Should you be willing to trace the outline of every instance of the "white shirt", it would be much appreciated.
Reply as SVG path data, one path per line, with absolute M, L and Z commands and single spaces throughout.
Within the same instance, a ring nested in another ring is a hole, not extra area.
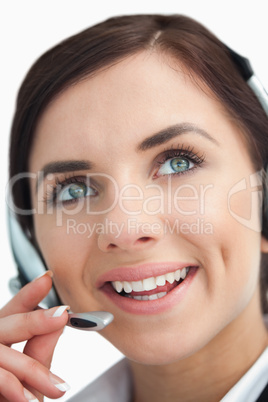
M 131 402 L 132 393 L 131 374 L 127 359 L 123 359 L 115 365 L 80 392 L 69 400 L 69 402 Z M 261 394 L 268 382 L 268 346 L 262 354 L 247 372 L 231 389 L 220 402 L 255 402 Z
M 225 396 L 220 402 L 255 402 L 258 398 L 267 384 L 268 382 L 268 346 L 256 362 Z

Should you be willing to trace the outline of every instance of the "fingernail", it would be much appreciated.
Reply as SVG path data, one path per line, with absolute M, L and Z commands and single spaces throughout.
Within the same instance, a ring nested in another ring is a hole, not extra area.
M 70 309 L 70 306 L 66 305 L 63 305 L 59 307 L 56 307 L 46 310 L 45 313 L 47 316 L 56 318 L 62 316 L 62 315 L 66 310 Z
M 64 392 L 68 391 L 70 388 L 70 386 L 68 384 L 58 377 L 51 373 L 49 374 L 50 380 L 55 387 L 61 391 Z
M 35 278 L 34 278 L 33 282 L 37 280 L 46 275 L 50 276 L 52 279 L 53 275 L 53 272 L 49 270 L 46 271 Z
M 25 388 L 24 389 L 24 394 L 25 398 L 29 401 L 36 402 L 38 402 L 38 399 L 29 391 Z

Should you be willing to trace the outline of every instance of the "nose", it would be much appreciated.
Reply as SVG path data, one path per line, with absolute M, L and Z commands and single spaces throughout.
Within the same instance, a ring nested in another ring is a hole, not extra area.
M 164 234 L 164 225 L 159 216 L 153 215 L 149 215 L 146 213 L 142 212 L 136 215 L 128 214 L 117 205 L 113 211 L 106 215 L 102 223 L 103 230 L 101 230 L 98 236 L 98 246 L 101 251 L 116 253 L 124 251 L 129 253 L 144 250 L 158 244 Z
M 107 218 L 104 222 L 103 229 L 98 238 L 98 248 L 104 252 L 118 252 L 122 251 L 133 252 L 145 249 L 152 246 L 156 245 L 163 236 L 163 229 L 161 221 L 149 222 L 150 221 L 145 222 L 132 217 L 131 218 L 115 222 Z
M 150 247 L 156 245 L 163 235 L 162 223 L 158 222 L 151 223 L 147 222 L 141 222 L 132 218 L 128 221 L 122 221 L 118 223 L 107 220 L 104 222 L 103 229 L 104 229 L 98 237 L 98 248 L 104 252 L 118 252 L 122 251 L 133 252 L 142 250 Z

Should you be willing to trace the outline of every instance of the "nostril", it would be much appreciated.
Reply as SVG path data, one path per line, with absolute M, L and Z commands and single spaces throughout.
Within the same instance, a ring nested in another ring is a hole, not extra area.
M 148 237 L 142 237 L 137 240 L 144 243 L 147 242 L 152 238 Z
M 111 243 L 108 245 L 108 248 L 112 249 L 117 247 L 115 244 Z
M 133 246 L 137 246 L 148 243 L 153 238 L 146 236 L 145 236 L 137 239 L 134 243 L 131 242 L 127 243 L 129 242 L 123 243 L 125 242 L 119 242 L 118 244 L 114 243 L 110 243 L 107 247 L 107 250 L 111 250 L 116 249 L 121 250 L 119 249 L 126 250 L 132 247 Z

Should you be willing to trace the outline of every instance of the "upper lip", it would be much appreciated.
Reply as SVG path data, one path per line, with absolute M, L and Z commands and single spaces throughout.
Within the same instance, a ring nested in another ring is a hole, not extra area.
M 142 280 L 150 277 L 154 277 L 166 274 L 170 272 L 174 272 L 178 269 L 182 269 L 185 267 L 197 267 L 198 264 L 190 262 L 161 262 L 159 263 L 149 263 L 136 266 L 125 266 L 115 268 L 103 274 L 97 279 L 96 283 L 96 287 L 99 288 L 103 286 L 106 282 L 119 281 L 127 281 L 129 282 Z

